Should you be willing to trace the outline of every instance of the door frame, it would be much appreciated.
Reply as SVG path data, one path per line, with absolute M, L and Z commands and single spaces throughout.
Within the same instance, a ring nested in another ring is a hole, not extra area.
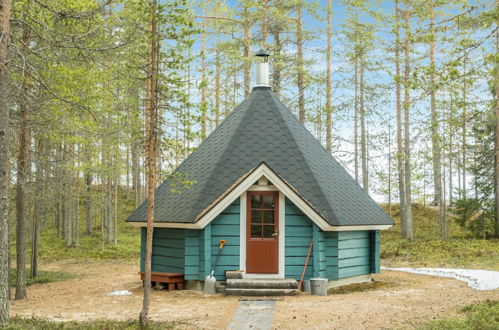
M 246 207 L 247 199 L 247 191 L 279 191 L 279 196 L 278 201 L 279 205 L 278 210 L 279 231 L 278 242 L 278 274 L 256 274 L 244 273 L 246 278 L 285 278 L 285 195 L 272 185 L 264 186 L 257 185 L 259 186 L 253 186 L 240 195 L 240 258 L 239 269 L 246 271 L 246 260 L 247 224 L 246 220 L 247 206 Z

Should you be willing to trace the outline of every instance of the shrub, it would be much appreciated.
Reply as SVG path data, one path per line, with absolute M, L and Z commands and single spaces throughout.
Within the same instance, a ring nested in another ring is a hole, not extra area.
M 454 205 L 450 210 L 455 216 L 455 220 L 458 225 L 467 230 L 476 237 L 481 237 L 485 239 L 492 236 L 494 232 L 495 213 L 493 208 L 489 202 L 473 198 L 466 199 L 460 199 L 456 201 Z

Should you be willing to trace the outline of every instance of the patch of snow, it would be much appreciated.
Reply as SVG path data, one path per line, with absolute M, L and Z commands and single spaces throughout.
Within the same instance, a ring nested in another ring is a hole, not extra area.
M 117 296 L 132 295 L 132 292 L 126 291 L 128 290 L 125 290 L 121 291 L 114 291 L 110 293 L 107 294 L 107 296 Z
M 434 268 L 397 268 L 381 267 L 381 269 L 385 270 L 406 272 L 424 275 L 443 277 L 448 277 L 465 282 L 472 288 L 476 290 L 494 290 L 499 288 L 499 272 L 497 271 L 480 270 L 460 269 Z

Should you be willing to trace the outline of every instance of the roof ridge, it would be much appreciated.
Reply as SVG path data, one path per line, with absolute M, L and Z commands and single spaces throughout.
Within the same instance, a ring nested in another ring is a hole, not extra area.
M 329 201 L 326 197 L 325 193 L 316 178 L 312 169 L 304 155 L 303 151 L 296 139 L 293 132 L 287 124 L 283 116 L 282 109 L 290 113 L 291 117 L 295 120 L 297 124 L 303 128 L 313 139 L 314 141 L 318 142 L 311 134 L 302 123 L 300 123 L 293 113 L 285 107 L 285 105 L 276 97 L 275 93 L 271 92 L 272 100 L 279 110 L 278 113 L 282 120 L 281 121 L 290 133 L 291 136 L 295 145 L 300 151 L 300 156 L 303 160 L 303 162 L 306 166 L 308 171 L 313 179 L 315 184 L 319 189 L 321 196 L 322 200 Z M 300 197 L 304 199 L 307 203 L 313 207 L 313 209 L 325 219 L 329 218 L 316 209 L 310 201 L 308 201 L 299 193 Z M 335 219 L 337 218 L 336 214 L 332 208 L 328 206 Z M 334 219 L 328 219 L 331 221 Z

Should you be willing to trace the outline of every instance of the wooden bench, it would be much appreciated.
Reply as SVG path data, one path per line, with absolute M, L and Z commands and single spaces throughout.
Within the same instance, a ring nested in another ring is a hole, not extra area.
M 155 272 L 151 272 L 151 282 L 155 282 L 164 283 L 168 284 L 168 291 L 172 291 L 176 288 L 179 290 L 183 290 L 184 280 L 184 274 L 180 273 Z M 139 272 L 142 282 L 145 278 L 145 272 Z

